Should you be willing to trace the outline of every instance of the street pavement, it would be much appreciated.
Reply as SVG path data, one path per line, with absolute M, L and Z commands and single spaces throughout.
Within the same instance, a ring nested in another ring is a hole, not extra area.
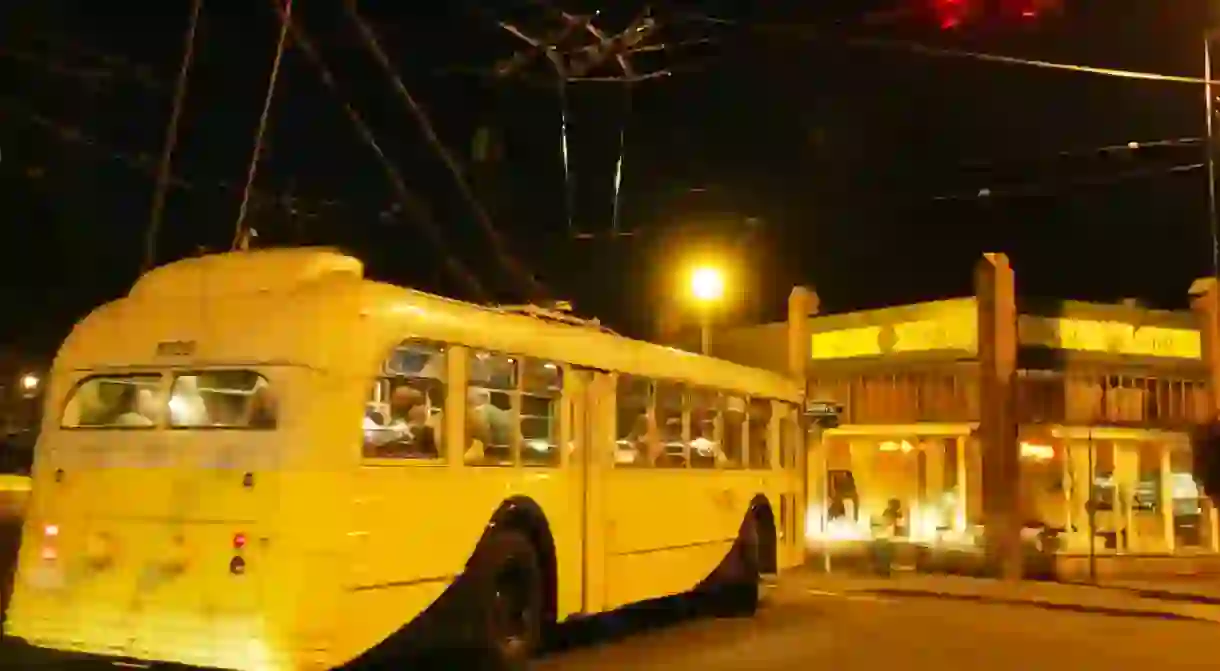
M 1216 623 L 1166 619 L 1146 613 L 1089 612 L 1049 609 L 1035 603 L 933 597 L 930 592 L 902 596 L 901 589 L 881 595 L 870 589 L 828 589 L 824 581 L 796 576 L 769 590 L 766 605 L 753 620 L 690 618 L 664 625 L 656 624 L 621 638 L 609 636 L 545 655 L 534 666 L 540 671 L 697 668 L 701 671 L 823 668 L 838 671 L 917 670 L 983 668 L 993 671 L 1070 668 L 1076 671 L 1110 671 L 1130 669 L 1195 669 L 1216 667 L 1214 642 L 1220 631 Z
M 1070 668 L 1074 671 L 1110 671 L 1149 668 L 1161 670 L 1215 668 L 1214 642 L 1220 633 L 1220 624 L 1194 619 L 1171 619 L 1172 613 L 1157 613 L 1146 607 L 1145 600 L 1110 589 L 1105 596 L 1082 596 L 1087 588 L 1075 588 L 1079 609 L 1064 609 L 1069 593 L 1025 583 L 1005 588 L 985 581 L 930 580 L 916 575 L 885 580 L 822 575 L 802 569 L 765 588 L 765 604 L 754 618 L 721 619 L 685 614 L 672 607 L 603 617 L 564 629 L 559 646 L 544 653 L 533 665 L 535 671 L 595 671 L 690 668 L 702 671 L 756 671 L 819 668 L 841 671 L 986 669 L 992 671 Z M 22 668 L 21 661 L 0 650 L 0 668 Z M 1106 606 L 1095 609 L 1088 605 L 1090 598 Z

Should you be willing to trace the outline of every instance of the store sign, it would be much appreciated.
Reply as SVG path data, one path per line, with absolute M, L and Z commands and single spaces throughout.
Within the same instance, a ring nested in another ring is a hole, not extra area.
M 1129 323 L 1069 318 L 1053 318 L 1024 315 L 1017 320 L 1020 345 L 1063 350 L 1134 356 L 1197 359 L 1201 359 L 1201 338 L 1198 330 L 1136 325 Z
M 812 333 L 811 341 L 811 359 L 826 360 L 884 356 L 894 354 L 942 351 L 962 351 L 970 353 L 977 351 L 977 311 L 973 299 L 958 299 L 920 305 L 914 312 L 921 318 Z M 860 314 L 863 319 L 873 316 L 879 321 L 884 321 L 886 310 Z

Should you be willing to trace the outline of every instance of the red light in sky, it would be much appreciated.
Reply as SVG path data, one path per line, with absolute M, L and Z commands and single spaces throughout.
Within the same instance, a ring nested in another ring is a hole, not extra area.
M 932 8 L 939 26 L 946 30 L 959 27 L 965 20 L 972 9 L 972 4 L 970 0 L 932 0 Z

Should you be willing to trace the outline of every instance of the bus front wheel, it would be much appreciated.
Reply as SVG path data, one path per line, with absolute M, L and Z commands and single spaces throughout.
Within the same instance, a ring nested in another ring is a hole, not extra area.
M 742 528 L 737 542 L 734 546 L 734 571 L 724 582 L 716 586 L 710 594 L 712 614 L 722 617 L 749 617 L 755 614 L 760 605 L 761 553 L 758 524 L 752 516 Z
M 487 655 L 488 666 L 497 669 L 511 670 L 524 669 L 539 642 L 543 616 L 543 582 L 536 551 L 526 536 L 514 531 L 497 531 L 485 540 L 475 572 L 479 585 L 477 600 L 480 613 L 479 643 Z

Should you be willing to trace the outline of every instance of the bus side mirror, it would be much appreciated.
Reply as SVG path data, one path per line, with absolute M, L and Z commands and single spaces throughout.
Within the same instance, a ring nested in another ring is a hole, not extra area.
M 1214 502 L 1220 504 L 1220 423 L 1213 421 L 1198 428 L 1192 437 L 1192 470 L 1196 481 L 1202 484 L 1205 494 Z

